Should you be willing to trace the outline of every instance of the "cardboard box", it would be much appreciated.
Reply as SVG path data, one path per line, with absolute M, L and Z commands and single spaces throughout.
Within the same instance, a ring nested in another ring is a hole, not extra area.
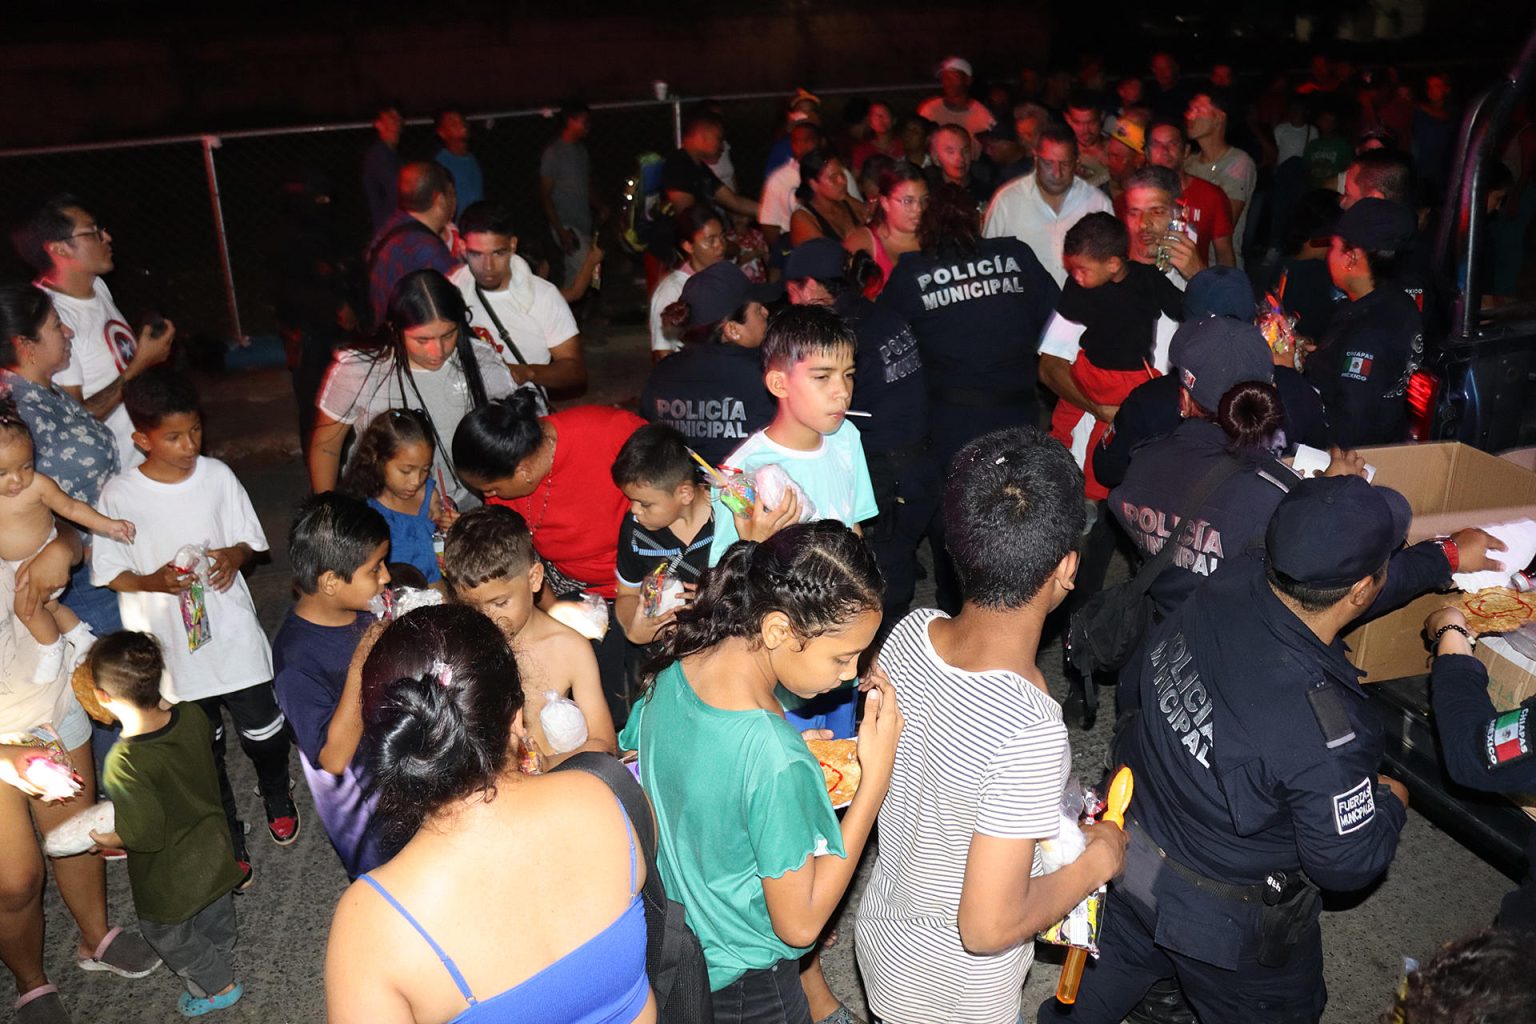
M 1412 543 L 1466 527 L 1536 516 L 1536 473 L 1508 461 L 1454 441 L 1362 448 L 1366 461 L 1378 468 L 1374 482 L 1400 491 L 1408 500 L 1415 515 L 1407 540 Z M 1423 622 L 1431 611 L 1456 599 L 1454 594 L 1428 594 L 1345 635 L 1353 663 L 1366 671 L 1365 682 L 1372 683 L 1428 672 L 1428 652 L 1421 633 Z

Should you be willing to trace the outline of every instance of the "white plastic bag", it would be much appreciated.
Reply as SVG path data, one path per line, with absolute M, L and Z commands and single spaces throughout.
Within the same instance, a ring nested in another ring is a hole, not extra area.
M 772 510 L 779 507 L 783 502 L 787 493 L 794 492 L 799 502 L 800 510 L 798 522 L 805 523 L 819 518 L 815 504 L 780 465 L 771 463 L 756 468 L 754 475 L 754 488 L 765 509 Z
M 606 634 L 609 623 L 609 613 L 606 601 L 596 594 L 583 593 L 578 600 L 557 600 L 549 610 L 550 616 L 590 640 L 601 641 Z
M 72 856 L 89 850 L 95 845 L 89 834 L 93 830 L 103 835 L 115 831 L 115 807 L 110 801 L 102 801 L 74 815 L 52 830 L 44 841 L 43 850 L 46 855 L 52 857 Z
M 576 749 L 586 742 L 589 736 L 588 727 L 581 709 L 570 699 L 560 696 L 554 691 L 544 691 L 545 703 L 539 713 L 540 726 L 553 754 L 562 754 Z

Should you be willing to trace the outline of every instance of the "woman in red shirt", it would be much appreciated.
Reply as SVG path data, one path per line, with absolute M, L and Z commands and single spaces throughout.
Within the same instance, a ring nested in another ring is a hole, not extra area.
M 556 599 L 579 597 L 584 592 L 600 596 L 609 604 L 609 628 L 603 640 L 594 642 L 600 673 L 617 728 L 626 719 L 625 636 L 613 618 L 612 606 L 616 595 L 616 559 L 619 528 L 630 504 L 612 480 L 611 467 L 619 450 L 643 421 L 632 413 L 611 406 L 580 406 L 538 417 L 533 393 L 521 390 L 473 411 L 461 421 L 451 444 L 459 477 L 489 504 L 506 505 L 525 517 L 535 549 L 546 567 L 546 584 L 538 600 L 545 609 Z

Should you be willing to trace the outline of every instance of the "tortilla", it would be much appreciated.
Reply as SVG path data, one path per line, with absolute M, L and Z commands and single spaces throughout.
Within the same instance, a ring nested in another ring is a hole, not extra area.
M 1473 594 L 1465 594 L 1461 600 L 1461 606 L 1471 630 L 1478 634 L 1490 634 L 1505 633 L 1515 630 L 1536 618 L 1536 594 L 1523 594 L 1506 587 L 1495 587 L 1481 590 Z
M 101 705 L 95 695 L 95 686 L 88 660 L 81 662 L 74 670 L 71 676 L 71 687 L 78 701 L 89 717 L 104 725 L 113 725 L 117 719 Z
M 862 774 L 858 759 L 857 742 L 853 739 L 809 740 L 807 745 L 822 767 L 824 778 L 833 807 L 840 808 L 849 804 L 861 781 Z

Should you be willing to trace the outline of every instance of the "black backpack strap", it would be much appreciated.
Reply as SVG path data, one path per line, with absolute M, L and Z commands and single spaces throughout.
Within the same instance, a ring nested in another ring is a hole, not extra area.
M 1198 483 L 1185 506 L 1186 510 L 1177 520 L 1164 544 L 1155 555 L 1143 564 L 1129 585 L 1136 593 L 1146 593 L 1172 560 L 1180 533 L 1187 521 L 1201 510 L 1216 488 L 1242 468 L 1244 463 L 1232 456 L 1226 456 L 1216 465 L 1211 467 Z
M 510 334 L 494 311 L 488 297 L 476 281 L 475 288 L 475 293 L 486 313 L 495 327 L 503 344 L 510 350 L 519 364 L 527 365 L 527 361 L 523 356 L 511 338 Z
M 594 751 L 583 751 L 568 758 L 555 767 L 551 772 L 572 769 L 582 771 L 595 776 L 604 782 L 620 802 L 640 842 L 647 866 L 646 889 L 659 882 L 659 875 L 655 868 L 654 857 L 657 845 L 652 810 L 645 793 L 628 768 L 611 755 Z

